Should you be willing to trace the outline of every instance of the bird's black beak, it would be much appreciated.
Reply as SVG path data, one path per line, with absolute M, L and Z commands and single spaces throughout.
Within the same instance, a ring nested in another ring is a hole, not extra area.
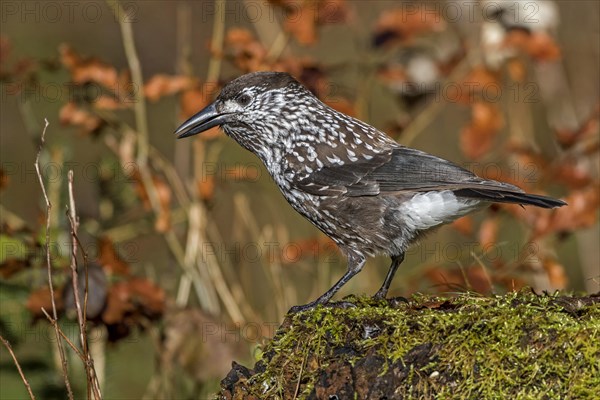
M 213 127 L 221 125 L 227 121 L 228 113 L 220 113 L 216 110 L 215 103 L 212 103 L 186 121 L 175 131 L 175 135 L 180 139 L 185 137 L 192 136 L 205 131 Z

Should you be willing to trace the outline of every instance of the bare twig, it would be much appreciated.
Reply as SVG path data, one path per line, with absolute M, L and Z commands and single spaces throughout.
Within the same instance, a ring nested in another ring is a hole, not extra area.
M 61 336 L 69 346 L 81 360 L 81 361 L 85 363 L 85 359 L 83 355 L 77 346 L 73 343 L 72 342 L 69 337 L 66 336 L 58 324 L 58 322 L 52 318 L 44 308 L 42 306 L 41 310 L 42 312 L 46 317 L 51 325 L 57 329 L 58 329 L 59 333 Z
M 49 200 L 40 170 L 39 160 L 42 149 L 45 142 L 45 135 L 49 122 L 45 118 L 45 125 L 42 133 L 39 147 L 35 162 L 35 167 L 40 186 L 42 190 L 46 205 L 46 228 L 45 243 L 46 263 L 48 278 L 48 282 L 50 291 L 53 316 L 53 320 L 57 320 L 57 311 L 53 286 L 51 260 L 50 253 L 50 212 L 52 208 L 52 204 Z M 74 398 L 68 375 L 68 366 L 58 326 L 54 324 L 56 340 L 63 371 L 63 375 L 69 399 L 73 400 Z
M 23 382 L 29 395 L 32 400 L 35 400 L 35 397 L 32 391 L 29 383 L 25 376 L 17 359 L 8 340 L 7 340 L 3 337 L 0 334 L 0 339 L 12 357 L 19 374 L 20 375 Z
M 68 190 L 69 198 L 68 217 L 71 227 L 71 251 L 71 274 L 73 291 L 79 329 L 79 335 L 82 352 L 85 360 L 84 365 L 86 373 L 87 381 L 88 398 L 91 398 L 91 391 L 93 391 L 95 399 L 101 399 L 101 394 L 100 387 L 92 358 L 89 351 L 87 335 L 87 319 L 88 281 L 87 257 L 84 257 L 85 278 L 84 297 L 83 309 L 82 309 L 79 288 L 79 284 L 77 262 L 77 257 L 79 242 L 77 234 L 79 223 L 76 213 L 76 207 L 73 188 L 73 171 L 69 169 L 68 176 Z
M 132 26 L 132 21 L 128 20 L 127 15 L 120 4 L 117 0 L 108 0 L 107 3 L 112 10 L 119 23 L 122 35 L 123 44 L 131 73 L 135 100 L 134 106 L 138 145 L 137 162 L 141 170 L 147 164 L 149 149 L 149 135 L 147 122 L 146 105 L 143 89 L 143 77 L 140 62 L 136 50 Z
M 208 67 L 207 78 L 207 82 L 217 82 L 220 74 L 222 58 L 225 24 L 225 18 L 226 0 L 214 0 L 215 11 L 213 22 L 213 28 L 210 48 L 211 56 Z

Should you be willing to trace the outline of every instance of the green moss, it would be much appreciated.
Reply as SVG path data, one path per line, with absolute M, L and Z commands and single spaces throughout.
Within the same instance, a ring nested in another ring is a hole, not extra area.
M 360 398 L 377 394 L 407 398 L 419 398 L 433 396 L 437 398 L 497 398 L 499 394 L 515 399 L 544 398 L 591 398 L 600 392 L 600 297 L 579 298 L 555 295 L 536 295 L 528 290 L 490 298 L 471 294 L 462 294 L 452 298 L 416 295 L 407 302 L 378 302 L 368 298 L 346 298 L 345 307 L 328 306 L 288 316 L 273 339 L 265 348 L 252 376 L 238 383 L 245 390 L 237 392 L 229 387 L 229 397 L 240 398 L 251 395 L 261 398 L 301 398 L 321 397 L 323 393 L 340 393 Z

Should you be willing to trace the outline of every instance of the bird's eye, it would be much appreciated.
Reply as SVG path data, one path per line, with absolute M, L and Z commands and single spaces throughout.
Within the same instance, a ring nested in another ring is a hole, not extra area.
M 238 96 L 236 100 L 238 104 L 239 104 L 242 106 L 247 106 L 251 101 L 251 97 L 247 94 L 243 94 L 239 96 Z

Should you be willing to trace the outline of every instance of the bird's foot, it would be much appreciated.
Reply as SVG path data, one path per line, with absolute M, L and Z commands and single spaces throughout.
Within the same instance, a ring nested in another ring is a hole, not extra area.
M 378 300 L 385 300 L 387 295 L 387 288 L 386 290 L 382 290 L 383 288 L 379 290 L 372 296 L 373 299 Z
M 311 310 L 320 305 L 324 307 L 335 308 L 340 308 L 345 309 L 349 308 L 356 307 L 356 305 L 352 303 L 347 301 L 331 302 L 324 302 L 314 301 L 304 305 L 299 305 L 291 307 L 288 313 L 293 314 L 305 311 Z
M 400 303 L 409 303 L 409 300 L 404 297 L 399 296 L 397 297 L 389 298 L 389 299 L 385 296 L 387 296 L 387 291 L 383 292 L 380 289 L 372 298 L 377 301 L 386 301 L 388 304 L 393 305 L 397 305 Z

